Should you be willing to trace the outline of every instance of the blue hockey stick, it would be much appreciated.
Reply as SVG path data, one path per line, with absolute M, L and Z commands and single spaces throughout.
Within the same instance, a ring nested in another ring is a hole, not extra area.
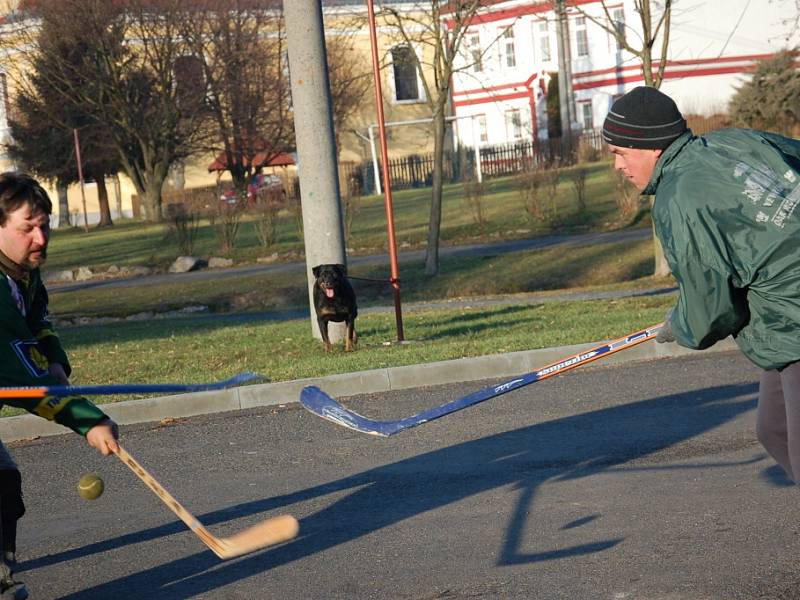
M 337 401 L 315 386 L 308 386 L 302 390 L 300 400 L 304 407 L 314 414 L 338 424 L 360 432 L 378 436 L 387 437 L 406 429 L 414 427 L 522 387 L 562 373 L 639 344 L 654 338 L 662 327 L 662 323 L 566 358 L 533 372 L 492 387 L 484 389 L 402 419 L 391 421 L 381 421 L 370 419 L 346 408 Z
M 0 387 L 0 398 L 35 398 L 73 396 L 125 394 L 148 393 L 176 393 L 218 390 L 240 385 L 244 383 L 256 380 L 268 381 L 268 379 L 256 373 L 248 372 L 243 372 L 229 379 L 217 382 L 196 384 L 122 384 L 102 385 L 68 386 L 61 385 L 34 387 Z

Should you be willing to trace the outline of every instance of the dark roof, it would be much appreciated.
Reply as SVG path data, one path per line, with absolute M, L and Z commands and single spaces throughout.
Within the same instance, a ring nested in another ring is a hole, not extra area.
M 259 152 L 251 157 L 243 156 L 243 162 L 245 167 L 250 167 L 257 168 L 266 166 L 270 167 L 294 165 L 295 161 L 291 155 L 284 152 L 280 152 L 271 155 L 265 152 Z M 217 157 L 207 168 L 209 172 L 218 171 L 223 171 L 227 169 L 227 160 L 225 152 L 221 152 Z

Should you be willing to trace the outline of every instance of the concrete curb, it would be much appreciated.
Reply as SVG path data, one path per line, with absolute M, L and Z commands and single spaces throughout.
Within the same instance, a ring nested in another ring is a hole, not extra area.
M 300 390 L 307 385 L 317 385 L 333 396 L 343 397 L 364 393 L 375 393 L 393 390 L 515 376 L 535 370 L 568 356 L 599 345 L 596 341 L 590 343 L 420 364 L 363 371 L 283 382 L 255 385 L 216 391 L 143 399 L 102 405 L 103 410 L 120 425 L 157 421 L 166 418 L 177 418 L 274 405 L 283 405 L 299 401 Z M 0 419 L 0 440 L 11 441 L 67 433 L 69 429 L 33 415 L 23 415 Z M 616 365 L 630 362 L 689 355 L 695 352 L 673 344 L 645 343 L 610 356 L 597 365 Z M 729 351 L 738 348 L 729 337 L 705 352 Z

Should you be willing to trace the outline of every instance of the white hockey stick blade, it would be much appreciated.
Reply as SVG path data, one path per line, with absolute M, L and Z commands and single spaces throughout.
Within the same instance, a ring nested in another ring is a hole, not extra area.
M 346 408 L 333 398 L 314 385 L 302 389 L 300 400 L 303 406 L 312 413 L 337 424 L 360 432 L 383 437 L 387 437 L 406 429 L 411 428 L 474 405 L 519 388 L 554 376 L 655 338 L 663 325 L 662 323 L 563 359 L 535 371 L 495 386 L 489 387 L 402 419 L 391 421 L 382 421 L 370 419 Z

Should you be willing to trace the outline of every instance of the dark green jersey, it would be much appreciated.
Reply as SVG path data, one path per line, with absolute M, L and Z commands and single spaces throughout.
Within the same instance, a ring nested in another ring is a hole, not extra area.
M 18 280 L 5 273 L 0 263 L 0 386 L 12 387 L 21 386 L 41 386 L 58 385 L 59 381 L 48 372 L 49 363 L 61 363 L 68 375 L 70 371 L 68 359 L 53 328 L 48 315 L 48 296 L 37 268 Z M 68 427 L 83 436 L 106 415 L 87 399 L 81 397 L 49 398 L 42 399 L 3 399 L 5 404 L 23 409 Z
M 697 137 L 688 132 L 671 144 L 659 159 L 650 182 L 644 193 L 656 194 L 653 216 L 656 232 L 663 245 L 666 258 L 680 286 L 680 297 L 670 322 L 677 341 L 684 346 L 703 349 L 732 334 L 743 352 L 757 365 L 765 369 L 779 369 L 800 360 L 800 207 L 800 141 L 754 130 L 728 129 Z

